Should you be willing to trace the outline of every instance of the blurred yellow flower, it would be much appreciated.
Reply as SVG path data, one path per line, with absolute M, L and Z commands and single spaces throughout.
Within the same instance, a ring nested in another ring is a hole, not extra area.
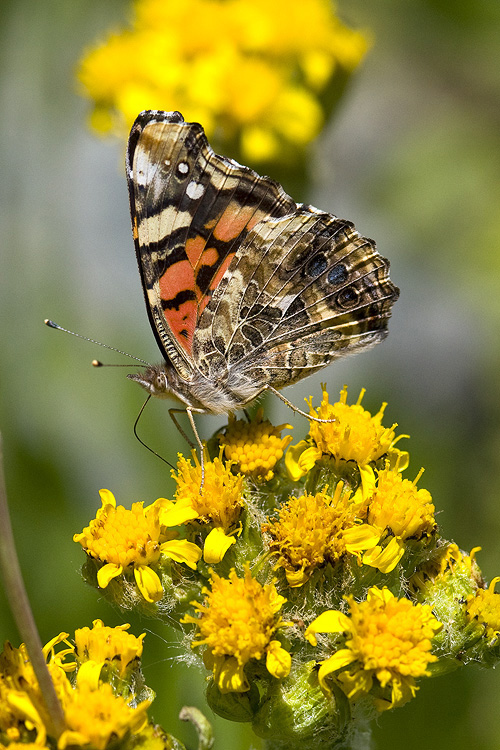
M 135 16 L 129 29 L 110 34 L 105 42 L 87 51 L 80 63 L 78 75 L 84 95 L 93 100 L 92 127 L 100 132 L 113 131 L 124 134 L 142 109 L 180 109 L 187 120 L 201 121 L 208 135 L 219 144 L 231 143 L 245 159 L 260 161 L 280 158 L 283 142 L 299 150 L 318 134 L 332 105 L 341 93 L 347 77 L 360 63 L 369 47 L 366 35 L 345 26 L 335 14 L 331 0 L 281 0 L 271 3 L 263 0 L 135 0 Z
M 103 750 L 110 744 L 119 740 L 130 733 L 136 734 L 142 730 L 147 722 L 147 710 L 151 704 L 151 700 L 146 700 L 134 705 L 134 701 L 127 702 L 122 696 L 114 694 L 111 685 L 105 683 L 95 690 L 91 689 L 88 684 L 82 683 L 76 690 L 72 691 L 64 707 L 65 722 L 67 727 L 59 739 L 58 744 L 59 750 L 64 750 L 69 746 L 90 746 L 98 750 Z

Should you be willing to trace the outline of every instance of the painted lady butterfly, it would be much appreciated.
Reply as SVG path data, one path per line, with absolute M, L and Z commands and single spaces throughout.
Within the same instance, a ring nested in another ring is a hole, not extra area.
M 251 403 L 262 391 L 280 389 L 316 372 L 337 358 L 373 345 L 387 336 L 387 322 L 399 291 L 388 278 L 389 263 L 376 252 L 374 241 L 359 236 L 352 224 L 305 204 L 296 204 L 278 183 L 213 152 L 199 123 L 186 123 L 179 112 L 142 111 L 132 128 L 128 145 L 127 170 L 135 246 L 150 322 L 164 361 L 130 376 L 155 397 L 175 396 L 185 405 L 192 424 L 192 412 L 225 413 Z

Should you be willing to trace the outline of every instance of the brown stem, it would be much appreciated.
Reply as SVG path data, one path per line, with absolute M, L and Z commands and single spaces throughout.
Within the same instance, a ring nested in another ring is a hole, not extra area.
M 42 650 L 42 646 L 28 598 L 18 560 L 8 507 L 3 465 L 2 437 L 0 433 L 0 570 L 3 576 L 6 595 L 21 638 L 25 645 L 40 688 L 41 696 L 54 728 L 57 739 L 65 729 L 64 714 L 56 693 Z

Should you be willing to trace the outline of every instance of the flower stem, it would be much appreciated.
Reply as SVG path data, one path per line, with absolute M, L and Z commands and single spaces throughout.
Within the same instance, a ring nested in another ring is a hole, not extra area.
M 43 655 L 42 646 L 28 598 L 18 560 L 8 507 L 3 465 L 3 459 L 2 438 L 0 433 L 0 569 L 3 576 L 6 595 L 21 638 L 25 644 L 29 658 L 39 683 L 41 695 L 48 713 L 51 718 L 56 736 L 60 736 L 65 729 L 64 715 Z

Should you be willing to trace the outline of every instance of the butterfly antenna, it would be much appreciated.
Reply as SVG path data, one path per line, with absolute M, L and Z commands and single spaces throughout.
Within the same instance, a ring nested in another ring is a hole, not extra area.
M 123 351 L 111 346 L 74 332 L 62 327 L 49 319 L 45 319 L 44 322 L 47 326 L 67 333 L 92 343 L 116 352 L 122 355 L 133 359 L 147 366 L 151 364 L 142 359 Z M 98 360 L 94 360 L 92 364 L 95 366 L 104 366 Z
M 141 408 L 135 421 L 133 431 L 135 436 L 141 445 L 142 445 L 149 451 L 173 469 L 176 469 L 170 462 L 157 452 L 145 443 L 139 436 L 137 432 L 137 426 L 147 404 L 151 398 L 151 394 L 147 396 L 147 397 Z

